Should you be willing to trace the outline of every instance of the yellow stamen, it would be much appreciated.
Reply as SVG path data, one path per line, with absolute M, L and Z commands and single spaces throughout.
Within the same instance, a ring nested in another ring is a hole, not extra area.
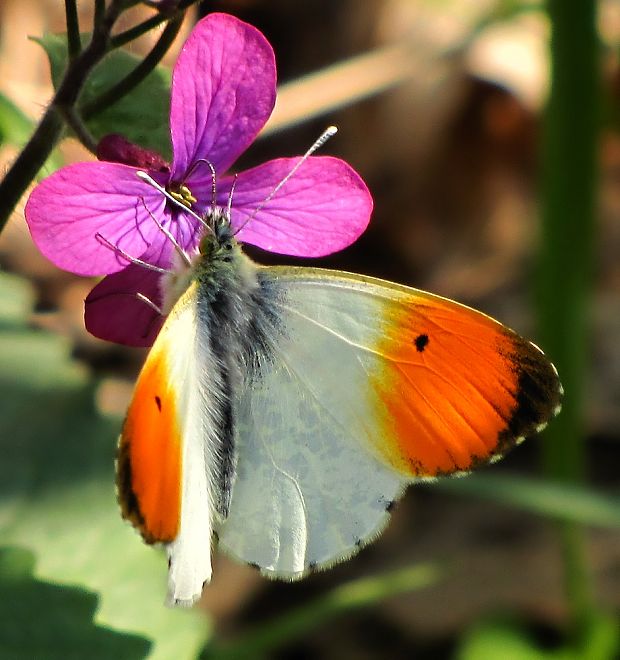
M 195 203 L 197 200 L 192 194 L 190 189 L 184 185 L 179 185 L 178 191 L 170 190 L 168 191 L 171 196 L 179 202 L 188 208 L 191 208 L 193 203 Z

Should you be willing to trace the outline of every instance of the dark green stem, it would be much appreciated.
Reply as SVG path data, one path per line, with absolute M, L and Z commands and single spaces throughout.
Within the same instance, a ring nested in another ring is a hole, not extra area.
M 94 5 L 93 30 L 97 30 L 101 24 L 104 18 L 105 14 L 105 0 L 95 0 Z
M 114 49 L 121 47 L 134 40 L 166 21 L 171 20 L 184 15 L 185 10 L 194 4 L 197 4 L 201 0 L 181 0 L 176 11 L 173 16 L 163 14 L 159 13 L 137 25 L 113 37 L 111 41 L 111 48 Z
M 583 424 L 583 397 L 589 348 L 589 333 L 597 172 L 596 161 L 598 141 L 600 92 L 599 77 L 599 44 L 596 29 L 596 0 L 569 2 L 565 0 L 548 0 L 547 7 L 551 28 L 551 91 L 545 118 L 542 167 L 542 239 L 537 284 L 537 300 L 539 312 L 541 342 L 557 366 L 566 392 L 561 415 L 550 425 L 543 444 L 543 465 L 548 475 L 561 481 L 572 482 L 583 480 L 586 472 L 586 453 Z M 587 625 L 591 609 L 592 594 L 580 529 L 567 522 L 561 532 L 565 563 L 567 593 L 577 631 Z
M 165 22 L 166 18 L 159 14 L 157 14 L 152 17 L 133 27 L 113 37 L 111 41 L 111 48 L 114 49 L 121 47 L 134 40 L 156 27 Z
M 0 184 L 0 232 L 3 229 L 15 206 L 55 146 L 63 131 L 62 117 L 73 108 L 89 73 L 95 65 L 106 53 L 108 49 L 111 29 L 123 9 L 127 6 L 127 1 L 116 0 L 111 3 L 100 24 L 94 32 L 90 43 L 70 65 L 42 119 L 28 142 L 13 164 Z
M 155 45 L 145 58 L 131 72 L 112 87 L 86 104 L 81 109 L 81 114 L 84 119 L 88 119 L 112 105 L 141 83 L 153 70 L 161 60 L 178 34 L 182 23 L 183 15 L 179 15 L 168 24 Z
M 69 62 L 73 61 L 81 52 L 81 43 L 79 23 L 76 0 L 65 0 L 65 8 L 67 32 L 67 43 Z
M 91 153 L 96 154 L 97 148 L 97 142 L 83 122 L 82 119 L 74 107 L 64 108 L 63 117 L 66 123 L 72 130 L 83 146 L 85 146 Z

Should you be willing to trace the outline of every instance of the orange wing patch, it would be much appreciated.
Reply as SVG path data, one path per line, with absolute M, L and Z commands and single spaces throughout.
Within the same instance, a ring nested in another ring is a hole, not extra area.
M 117 463 L 117 478 L 118 494 L 123 516 L 134 524 L 148 543 L 173 541 L 178 532 L 180 519 L 181 501 L 182 442 L 175 393 L 170 382 L 166 351 L 156 344 L 149 354 L 138 380 L 120 438 Z
M 450 301 L 420 294 L 409 305 L 395 302 L 386 307 L 384 335 L 375 349 L 386 358 L 384 370 L 371 380 L 377 399 L 377 411 L 385 431 L 378 448 L 388 463 L 401 472 L 415 476 L 435 476 L 468 470 L 501 454 L 525 437 L 541 430 L 549 419 L 558 412 L 562 390 L 555 368 L 537 347 L 485 315 Z

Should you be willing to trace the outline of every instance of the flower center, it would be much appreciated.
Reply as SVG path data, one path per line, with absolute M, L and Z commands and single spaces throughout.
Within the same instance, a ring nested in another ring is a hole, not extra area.
M 197 200 L 192 194 L 190 189 L 186 185 L 182 184 L 175 189 L 170 188 L 168 191 L 172 197 L 173 197 L 179 202 L 188 208 L 191 208 L 193 203 L 195 203 Z

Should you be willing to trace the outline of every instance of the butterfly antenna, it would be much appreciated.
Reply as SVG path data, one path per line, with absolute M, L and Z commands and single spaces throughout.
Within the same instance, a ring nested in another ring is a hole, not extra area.
M 205 161 L 211 171 L 212 179 L 212 209 L 215 209 L 217 204 L 216 203 L 216 173 L 215 169 L 213 165 L 210 161 Z
M 242 224 L 236 231 L 235 235 L 239 233 L 275 196 L 287 182 L 299 169 L 308 158 L 316 151 L 320 148 L 332 137 L 337 133 L 337 127 L 332 125 L 327 128 L 305 153 L 286 176 L 280 181 L 263 201 L 259 205 L 254 211 Z
M 206 164 L 209 168 L 211 172 L 212 182 L 212 207 L 215 208 L 217 204 L 216 203 L 216 171 L 214 165 L 208 160 L 203 158 L 199 158 L 194 162 L 185 176 L 184 180 L 186 180 L 190 177 L 200 164 Z
M 230 221 L 231 216 L 231 212 L 232 206 L 233 195 L 237 182 L 238 175 L 236 174 L 235 173 L 234 177 L 229 194 L 227 206 L 227 217 Z
M 213 231 L 206 221 L 198 214 L 173 196 L 162 186 L 158 183 L 146 172 L 142 171 L 139 171 L 135 173 L 139 178 L 149 185 L 157 190 L 167 199 L 182 210 L 190 214 L 194 218 L 199 221 L 201 225 L 211 232 Z

